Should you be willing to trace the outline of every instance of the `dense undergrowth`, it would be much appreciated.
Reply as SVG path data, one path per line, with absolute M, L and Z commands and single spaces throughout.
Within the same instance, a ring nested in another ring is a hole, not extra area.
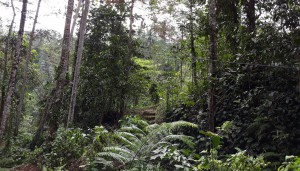
M 236 171 L 247 170 L 251 171 L 268 170 L 277 170 L 281 171 L 299 169 L 300 159 L 294 156 L 286 156 L 286 161 L 275 168 L 270 162 L 266 162 L 263 155 L 251 156 L 249 151 L 236 148 L 235 153 L 229 154 L 224 154 L 222 144 L 225 137 L 220 134 L 228 131 L 229 123 L 225 123 L 219 129 L 220 135 L 214 133 L 201 131 L 197 125 L 190 122 L 180 121 L 158 124 L 149 124 L 145 121 L 137 117 L 128 116 L 119 121 L 119 125 L 117 129 L 112 129 L 101 126 L 97 126 L 87 131 L 77 128 L 66 129 L 62 127 L 58 130 L 55 138 L 51 143 L 45 142 L 42 146 L 37 148 L 33 151 L 28 150 L 28 138 L 30 138 L 30 134 L 25 134 L 14 140 L 13 144 L 6 154 L 1 154 L 0 166 L 9 168 L 18 165 L 26 163 L 36 163 L 38 167 L 44 170 L 148 170 L 195 170 L 204 171 L 208 170 L 225 171 Z

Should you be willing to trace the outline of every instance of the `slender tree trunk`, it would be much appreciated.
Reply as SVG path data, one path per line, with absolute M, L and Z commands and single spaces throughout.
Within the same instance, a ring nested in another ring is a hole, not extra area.
M 184 58 L 180 57 L 180 89 L 182 92 L 183 84 L 183 59 Z
M 73 36 L 76 24 L 76 20 L 77 20 L 79 16 L 79 12 L 82 5 L 82 0 L 78 0 L 78 5 L 75 12 L 73 19 L 71 30 L 71 37 L 69 38 L 71 38 L 70 42 L 72 43 L 72 37 L 73 39 L 72 35 Z
M 7 76 L 7 67 L 8 59 L 9 43 L 11 39 L 12 28 L 13 28 L 15 17 L 16 15 L 14 6 L 13 1 L 14 0 L 11 0 L 11 2 L 13 13 L 13 18 L 10 25 L 8 34 L 6 39 L 4 53 L 4 59 L 3 74 L 2 79 L 1 96 L 0 113 L 0 123 L 2 117 L 4 104 L 5 100 L 5 88 Z
M 74 75 L 72 88 L 71 99 L 69 109 L 69 111 L 67 123 L 67 127 L 69 127 L 69 125 L 73 123 L 74 117 L 74 113 L 76 102 L 77 90 L 80 77 L 80 70 L 82 58 L 83 50 L 84 40 L 86 29 L 87 18 L 89 10 L 89 6 L 90 2 L 89 0 L 85 0 L 85 7 L 82 18 L 81 18 L 79 34 L 79 41 L 77 54 L 75 70 Z
M 72 15 L 74 3 L 74 0 L 68 0 L 68 4 L 67 9 L 65 24 L 62 49 L 60 62 L 58 70 L 58 77 L 57 77 L 55 89 L 52 91 L 51 96 L 48 100 L 43 113 L 41 117 L 39 125 L 34 137 L 30 146 L 31 149 L 35 149 L 34 148 L 39 140 L 44 127 L 46 121 L 49 121 L 50 138 L 57 129 L 58 127 L 58 120 L 57 116 L 60 112 L 60 110 L 62 106 L 62 99 L 64 87 L 67 82 L 66 77 L 66 76 L 68 69 L 69 58 L 70 46 L 70 31 Z
M 132 0 L 130 8 L 130 16 L 129 31 L 129 36 L 128 43 L 129 57 L 131 57 L 133 52 L 133 26 L 134 20 L 133 11 L 135 0 Z
M 183 76 L 183 61 L 184 59 L 181 55 L 180 60 L 180 90 L 182 90 L 183 86 L 183 81 L 184 83 Z M 180 28 L 181 32 L 181 40 L 182 42 L 184 38 L 183 31 L 184 31 L 182 27 L 184 27 L 182 25 L 180 26 L 181 30 Z M 182 44 L 181 47 L 180 49 L 182 49 Z
M 248 32 L 252 34 L 255 32 L 256 25 L 255 23 L 256 19 L 255 12 L 255 0 L 247 0 L 246 5 L 246 14 L 247 18 Z
M 195 48 L 194 41 L 195 41 L 194 34 L 194 29 L 193 24 L 194 26 L 193 17 L 193 8 L 194 4 L 193 0 L 189 0 L 190 6 L 190 45 L 192 58 L 191 62 L 192 61 L 191 65 L 192 67 L 192 80 L 193 86 L 197 86 L 197 73 L 196 64 L 197 60 Z
M 12 66 L 7 94 L 4 105 L 0 128 L 0 142 L 2 142 L 3 137 L 6 125 L 7 118 L 9 117 L 10 113 L 12 100 L 14 91 L 15 91 L 17 70 L 18 70 L 21 53 L 21 48 L 23 37 L 25 23 L 26 19 L 27 5 L 27 0 L 23 0 L 22 12 L 21 13 L 20 25 L 18 35 L 18 39 L 16 47 L 16 55 L 13 60 Z
M 216 17 L 216 0 L 210 0 L 209 3 L 209 18 L 210 38 L 210 68 L 209 73 L 210 71 L 210 76 L 211 86 L 209 90 L 208 105 L 208 110 L 209 114 L 208 117 L 208 121 L 209 131 L 214 132 L 215 132 L 215 124 L 216 106 L 215 87 L 216 70 L 217 54 L 217 32 L 216 28 L 217 24 Z
M 238 53 L 238 41 L 239 23 L 240 23 L 239 18 L 239 9 L 238 4 L 239 6 L 239 0 L 232 0 L 232 2 L 230 2 L 230 9 L 232 16 L 232 26 L 230 26 L 228 27 L 232 30 L 228 30 L 233 34 L 228 34 L 228 38 L 227 39 L 231 45 L 233 52 L 234 53 Z
M 41 0 L 39 0 L 38 3 L 36 12 L 35 16 L 32 30 L 30 34 L 29 44 L 27 49 L 26 51 L 25 62 L 25 66 L 23 74 L 23 78 L 21 90 L 20 97 L 17 109 L 17 111 L 15 119 L 15 125 L 14 136 L 17 136 L 18 134 L 19 127 L 20 121 L 22 114 L 23 111 L 22 110 L 23 108 L 25 95 L 26 89 L 28 70 L 31 53 L 34 36 L 35 29 L 37 21 L 40 8 Z
M 73 36 L 76 24 L 76 22 L 79 16 L 79 12 L 82 5 L 82 0 L 78 0 L 78 5 L 75 12 L 75 16 L 74 14 L 71 30 L 70 42 L 72 45 L 73 40 Z M 78 46 L 77 48 L 78 44 L 78 40 L 77 39 L 75 46 L 73 63 L 72 64 L 72 69 L 71 78 L 74 78 L 74 76 L 76 61 L 77 52 Z

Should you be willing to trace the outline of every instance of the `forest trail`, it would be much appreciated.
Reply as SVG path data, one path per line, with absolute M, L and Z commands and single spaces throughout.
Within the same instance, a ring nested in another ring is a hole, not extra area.
M 139 115 L 144 119 L 150 123 L 153 124 L 151 123 L 155 123 L 155 121 L 157 110 L 158 105 L 153 105 L 155 106 L 150 106 L 142 108 L 136 109 L 135 109 L 132 111 L 130 112 L 137 115 Z

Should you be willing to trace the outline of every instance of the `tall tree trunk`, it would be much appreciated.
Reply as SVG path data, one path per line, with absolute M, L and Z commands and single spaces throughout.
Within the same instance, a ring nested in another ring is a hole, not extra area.
M 132 57 L 133 49 L 133 26 L 134 20 L 133 11 L 135 0 L 133 0 L 131 1 L 130 12 L 130 17 L 129 30 L 129 34 L 128 45 L 129 55 L 127 56 Z
M 216 13 L 216 0 L 210 0 L 209 3 L 209 18 L 210 38 L 210 68 L 209 73 L 210 71 L 210 76 L 211 86 L 209 90 L 208 105 L 208 113 L 209 111 L 208 117 L 208 121 L 209 131 L 214 132 L 215 132 L 215 124 L 216 106 L 215 87 L 216 70 L 217 54 L 217 33 L 216 26 L 217 28 Z
M 27 5 L 27 0 L 23 0 L 22 12 L 21 13 L 20 25 L 18 35 L 18 39 L 16 47 L 16 54 L 13 60 L 10 77 L 9 84 L 7 92 L 7 94 L 4 105 L 3 110 L 0 128 L 0 142 L 2 141 L 6 125 L 7 118 L 9 117 L 10 113 L 12 100 L 14 91 L 15 91 L 17 70 L 18 70 L 21 53 L 21 48 L 23 37 L 25 23 L 26 19 Z
M 89 10 L 89 6 L 90 2 L 89 0 L 85 0 L 85 7 L 82 18 L 81 18 L 79 34 L 79 41 L 77 54 L 76 63 L 74 74 L 72 89 L 71 95 L 71 99 L 69 109 L 67 124 L 67 127 L 69 127 L 69 125 L 73 123 L 74 117 L 74 113 L 76 102 L 77 90 L 78 84 L 80 77 L 80 70 L 82 58 L 83 50 L 84 40 L 86 29 L 87 18 Z
M 22 110 L 23 108 L 25 95 L 26 89 L 28 70 L 31 53 L 34 36 L 35 29 L 39 12 L 40 8 L 41 0 L 39 0 L 38 3 L 36 12 L 35 16 L 32 30 L 30 34 L 29 44 L 27 50 L 26 49 L 25 64 L 25 68 L 24 68 L 22 84 L 23 85 L 21 88 L 20 97 L 17 109 L 17 111 L 15 119 L 15 125 L 14 136 L 17 136 L 18 134 L 19 127 L 20 121 L 22 114 L 23 111 Z
M 69 38 L 71 38 L 70 42 L 72 43 L 72 37 L 73 39 L 72 35 L 73 36 L 76 24 L 76 20 L 77 20 L 79 16 L 79 12 L 82 5 L 82 0 L 78 0 L 78 5 L 75 12 L 73 19 L 71 30 L 71 37 Z
M 73 41 L 73 36 L 76 24 L 76 22 L 79 16 L 79 12 L 82 5 L 82 0 L 78 0 L 78 5 L 75 12 L 75 16 L 74 14 L 71 30 L 70 41 L 71 45 Z M 74 57 L 72 65 L 72 69 L 71 78 L 74 78 L 75 67 L 76 65 L 76 60 L 78 45 L 78 39 L 75 44 Z
M 255 9 L 255 0 L 247 0 L 246 5 L 246 14 L 247 18 L 248 32 L 252 34 L 255 32 L 256 27 L 255 20 L 256 22 Z
M 14 24 L 15 18 L 16 15 L 14 6 L 13 1 L 14 0 L 11 0 L 11 2 L 13 13 L 13 17 L 10 25 L 8 34 L 6 39 L 4 53 L 4 59 L 3 74 L 2 79 L 1 96 L 0 113 L 0 123 L 2 117 L 4 104 L 5 100 L 5 91 L 7 75 L 7 68 L 8 58 L 9 44 L 11 37 L 12 29 Z
M 197 86 L 197 68 L 196 64 L 197 60 L 195 48 L 194 41 L 195 41 L 194 34 L 193 26 L 194 24 L 193 19 L 194 21 L 193 12 L 194 0 L 189 0 L 190 6 L 190 41 L 192 60 L 191 59 L 192 63 L 191 62 L 192 70 L 192 80 L 193 86 Z
M 58 115 L 62 106 L 63 89 L 64 89 L 65 84 L 67 83 L 66 76 L 68 69 L 69 58 L 70 46 L 70 30 L 73 8 L 74 4 L 74 0 L 68 0 L 68 4 L 67 9 L 65 24 L 63 39 L 63 43 L 60 62 L 58 70 L 58 76 L 56 81 L 56 85 L 51 94 L 51 95 L 47 101 L 46 105 L 40 120 L 39 125 L 31 144 L 30 143 L 30 148 L 33 149 L 37 144 L 37 143 L 40 139 L 41 134 L 45 125 L 46 121 L 49 121 L 50 137 L 51 137 L 53 133 L 57 130 L 58 126 L 58 121 L 56 116 L 54 115 Z
M 239 23 L 240 23 L 239 16 L 239 0 L 233 0 L 230 2 L 230 6 L 229 10 L 231 11 L 232 19 L 232 25 L 228 27 L 232 30 L 229 30 L 231 33 L 228 34 L 228 40 L 231 45 L 233 52 L 234 53 L 238 53 L 238 41 Z

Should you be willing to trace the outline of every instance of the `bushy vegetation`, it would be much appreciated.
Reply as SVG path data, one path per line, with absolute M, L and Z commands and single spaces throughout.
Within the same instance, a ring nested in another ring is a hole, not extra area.
M 1 167 L 10 167 L 22 163 L 36 163 L 38 167 L 50 170 L 143 170 L 193 170 L 206 171 L 210 170 L 231 171 L 251 170 L 255 171 L 266 170 L 271 164 L 265 161 L 263 155 L 257 156 L 256 157 L 249 155 L 249 151 L 243 151 L 237 148 L 235 153 L 231 154 L 222 154 L 223 137 L 219 135 L 209 132 L 200 131 L 198 126 L 192 123 L 184 121 L 180 121 L 158 124 L 150 124 L 136 116 L 128 116 L 119 121 L 118 128 L 110 131 L 106 128 L 102 126 L 97 126 L 93 129 L 86 132 L 80 129 L 70 129 L 60 128 L 54 140 L 50 143 L 46 142 L 40 147 L 31 152 L 25 149 L 14 149 L 22 144 L 14 145 L 9 153 L 10 154 L 17 150 L 17 152 L 6 159 L 0 159 Z M 292 156 L 288 156 L 282 166 L 278 167 L 279 171 L 291 170 L 299 167 L 299 158 Z M 199 132 L 201 136 L 196 137 L 192 135 L 184 134 L 188 129 L 190 133 L 195 132 Z M 200 149 L 196 149 L 197 143 L 208 145 Z M 223 132 L 229 123 L 225 123 L 222 127 Z

